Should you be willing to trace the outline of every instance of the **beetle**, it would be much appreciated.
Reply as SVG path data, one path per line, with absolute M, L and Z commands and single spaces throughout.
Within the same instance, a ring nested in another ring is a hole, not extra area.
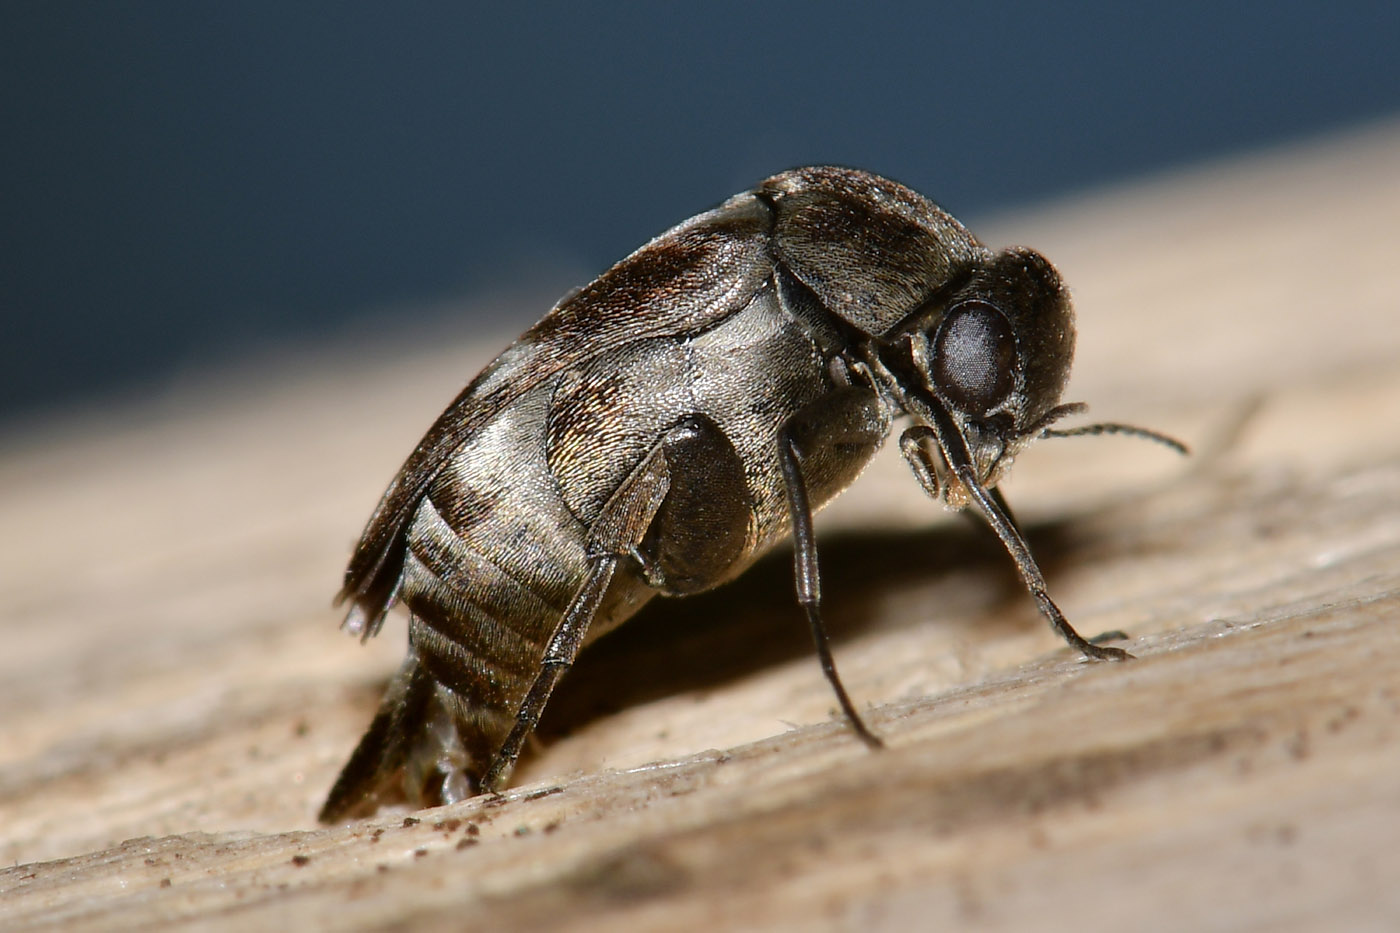
M 350 604 L 343 628 L 368 640 L 396 602 L 409 609 L 408 654 L 319 814 L 326 823 L 371 810 L 398 781 L 412 804 L 431 806 L 501 789 L 555 687 L 586 642 L 619 625 L 654 595 L 686 596 L 731 580 L 777 542 L 793 539 L 796 589 L 826 678 L 855 734 L 873 747 L 881 741 L 864 723 L 837 675 L 823 623 L 813 514 L 853 481 L 902 418 L 899 448 L 926 494 L 955 508 L 975 508 L 1003 542 L 1039 609 L 1055 630 L 1087 659 L 1125 659 L 1127 651 L 1083 639 L 1058 609 L 998 487 L 1018 452 L 1037 437 L 1113 432 L 1177 441 L 1116 423 L 1060 431 L 1052 426 L 1085 406 L 1059 403 L 1074 352 L 1073 316 L 1067 290 L 1050 262 L 1030 248 L 990 250 L 942 208 L 902 184 L 859 170 L 817 165 L 786 171 L 661 234 L 557 305 L 482 371 L 434 423 L 389 485 L 353 553 L 337 600 Z

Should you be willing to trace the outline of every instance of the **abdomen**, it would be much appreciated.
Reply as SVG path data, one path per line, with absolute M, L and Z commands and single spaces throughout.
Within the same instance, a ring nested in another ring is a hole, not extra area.
M 479 778 L 511 728 L 521 702 L 539 672 L 546 644 L 587 573 L 586 528 L 564 507 L 545 460 L 543 428 L 548 392 L 542 387 L 514 403 L 453 456 L 417 509 L 409 533 L 400 597 L 410 613 L 410 653 L 439 686 L 440 704 L 455 722 L 470 778 Z M 623 579 L 605 612 L 610 617 L 630 615 L 648 596 L 631 579 Z M 600 628 L 622 619 L 608 617 Z

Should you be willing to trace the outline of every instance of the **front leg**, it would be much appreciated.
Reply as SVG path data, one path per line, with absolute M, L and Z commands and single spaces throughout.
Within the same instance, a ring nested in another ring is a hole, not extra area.
M 933 459 L 923 441 L 935 439 L 949 473 L 964 487 L 971 502 L 979 511 L 1010 554 L 1025 585 L 1035 600 L 1041 613 L 1064 640 L 1086 657 L 1099 660 L 1127 660 L 1133 656 L 1121 648 L 1104 646 L 1083 638 L 1072 626 L 1049 595 L 1045 580 L 1000 493 L 994 488 L 990 490 L 981 485 L 965 440 L 950 418 L 939 409 L 932 409 L 933 427 L 917 425 L 907 430 L 901 438 L 901 450 L 919 481 L 931 495 L 936 495 L 936 480 L 931 489 L 928 477 L 935 475 Z
M 838 676 L 820 608 L 820 581 L 812 513 L 804 467 L 820 453 L 840 453 L 843 447 L 847 456 L 869 457 L 869 451 L 878 447 L 889 430 L 889 420 L 874 393 L 854 386 L 837 392 L 795 413 L 780 430 L 778 454 L 786 488 L 794 542 L 794 567 L 797 598 L 806 615 L 824 674 L 832 687 L 841 708 L 857 735 L 871 747 L 882 747 L 882 741 L 865 725 Z
M 935 462 L 925 446 L 926 441 L 937 441 L 937 434 L 933 429 L 925 425 L 916 424 L 905 430 L 899 438 L 900 451 L 917 480 L 928 496 L 936 501 L 942 501 L 942 488 L 935 466 Z M 1004 514 L 1013 527 L 1018 525 L 1008 502 L 997 487 L 990 487 L 986 492 L 993 502 Z

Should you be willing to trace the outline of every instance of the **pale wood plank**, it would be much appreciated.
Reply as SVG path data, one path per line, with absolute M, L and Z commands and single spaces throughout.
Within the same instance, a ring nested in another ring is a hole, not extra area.
M 1 454 L 0 709 L 1 924 L 6 928 L 309 927 L 693 928 L 703 925 L 910 929 L 1392 928 L 1400 922 L 1400 791 L 1400 316 L 1394 283 L 1400 232 L 1400 127 L 1382 128 L 1096 194 L 979 226 L 989 240 L 1039 246 L 1075 286 L 1082 336 L 1071 396 L 1092 402 L 1096 417 L 1145 423 L 1188 437 L 1201 454 L 1184 465 L 1153 446 L 1108 439 L 1041 444 L 1023 457 L 1010 490 L 1058 597 L 1082 632 L 1128 629 L 1137 662 L 1082 665 L 1045 630 L 992 542 L 967 523 L 936 520 L 895 458 L 885 457 L 819 521 L 838 658 L 848 685 L 892 747 L 871 755 L 836 722 L 790 594 L 788 558 L 778 554 L 717 594 L 658 606 L 588 653 L 545 718 L 543 745 L 508 798 L 353 824 L 319 829 L 313 814 L 402 651 L 401 625 L 365 648 L 337 635 L 327 600 L 353 538 L 383 484 L 436 410 L 505 338 L 374 358 L 361 346 L 312 353 L 261 374 L 189 387 L 168 405 L 99 412 L 12 439 Z

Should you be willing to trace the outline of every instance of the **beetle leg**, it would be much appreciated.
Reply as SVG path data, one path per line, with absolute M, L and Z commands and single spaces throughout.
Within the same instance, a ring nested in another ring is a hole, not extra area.
M 807 617 L 823 672 L 836 695 L 840 707 L 856 733 L 868 746 L 883 747 L 883 741 L 868 728 L 855 708 L 838 675 L 820 608 L 820 581 L 812 511 L 802 465 L 818 448 L 839 444 L 878 444 L 888 431 L 888 420 L 868 391 L 854 388 L 833 395 L 794 414 L 781 428 L 778 448 L 792 522 L 794 545 L 794 567 L 797 598 Z
M 1012 526 L 1019 528 L 1019 525 L 1012 510 L 1004 496 L 1000 491 L 999 487 L 992 487 L 987 490 L 988 495 L 999 509 L 1003 512 Z
M 550 639 L 538 674 L 520 707 L 513 728 L 480 781 L 480 790 L 491 794 L 500 786 L 514 765 L 526 738 L 533 730 L 555 686 L 575 660 L 590 623 L 601 602 L 618 564 L 616 555 L 597 560 Z
M 930 407 L 928 413 L 932 420 L 939 447 L 949 470 L 965 488 L 969 498 L 996 534 L 1012 558 L 1025 585 L 1035 600 L 1041 613 L 1064 640 L 1086 657 L 1104 660 L 1124 660 L 1132 658 L 1131 654 L 1120 648 L 1103 646 L 1084 639 L 1072 626 L 1048 594 L 1047 586 L 1023 536 L 1010 514 L 1001 504 L 1004 500 L 995 489 L 989 490 L 980 484 L 965 440 L 952 421 L 941 409 Z M 929 456 L 927 449 L 916 444 L 913 449 L 917 456 L 927 460 Z
M 899 440 L 901 453 L 923 489 L 930 498 L 938 501 L 941 497 L 941 487 L 931 455 L 923 445 L 924 440 L 937 440 L 937 434 L 933 429 L 920 423 L 905 430 Z M 998 487 L 989 487 L 986 493 L 1014 526 L 1018 524 L 1009 504 Z
M 930 457 L 922 444 L 926 439 L 936 439 L 936 432 L 925 425 L 917 424 L 905 430 L 898 439 L 901 453 L 923 489 L 930 498 L 938 501 L 941 497 L 940 483 Z
M 667 441 L 684 428 L 672 429 L 613 494 L 589 532 L 588 551 L 591 566 L 584 581 L 558 623 L 546 647 L 539 673 L 518 709 L 515 724 L 479 782 L 482 792 L 496 792 L 513 768 L 526 738 L 532 733 L 555 686 L 572 665 L 621 561 L 632 558 L 670 489 L 670 475 L 665 454 Z

